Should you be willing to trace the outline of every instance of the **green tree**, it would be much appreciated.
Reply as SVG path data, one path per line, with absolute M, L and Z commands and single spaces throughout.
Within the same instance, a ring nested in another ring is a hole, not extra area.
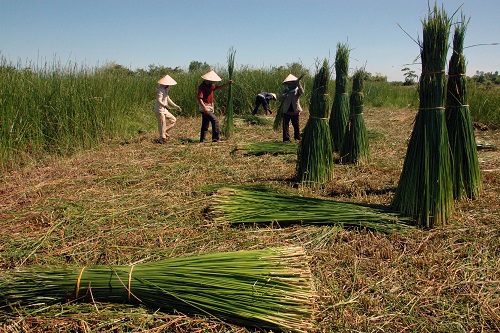
M 212 68 L 205 62 L 195 61 L 191 61 L 191 64 L 190 62 L 188 70 L 191 74 L 191 72 L 195 72 L 208 71 Z

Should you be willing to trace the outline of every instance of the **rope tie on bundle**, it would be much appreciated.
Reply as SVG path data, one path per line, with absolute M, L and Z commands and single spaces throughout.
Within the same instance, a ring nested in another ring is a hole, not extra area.
M 419 111 L 428 110 L 443 110 L 447 108 L 443 107 L 439 106 L 439 107 L 422 108 L 419 108 Z
M 330 118 L 318 117 L 314 116 L 310 116 L 309 118 L 321 120 L 327 120 Z
M 83 266 L 79 274 L 77 281 L 76 288 L 75 297 L 77 300 L 79 296 L 80 284 L 82 275 L 86 267 L 87 266 Z
M 422 76 L 428 75 L 441 74 L 445 74 L 445 70 L 441 70 L 437 71 L 427 72 L 422 72 Z
M 129 272 L 128 277 L 128 284 L 127 288 L 128 294 L 128 300 L 130 303 L 131 299 L 131 294 L 132 296 L 131 289 L 131 284 L 132 272 L 135 266 L 136 265 L 132 265 Z M 137 297 L 133 296 L 137 299 Z

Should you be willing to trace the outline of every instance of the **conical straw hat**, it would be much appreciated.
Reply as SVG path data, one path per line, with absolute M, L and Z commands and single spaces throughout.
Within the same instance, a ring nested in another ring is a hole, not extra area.
M 296 81 L 299 79 L 292 74 L 289 74 L 285 79 L 283 82 L 283 83 L 288 82 Z
M 214 82 L 223 80 L 217 75 L 217 73 L 213 70 L 211 70 L 211 71 L 201 76 L 204 80 L 210 81 Z
M 173 78 L 168 75 L 166 75 L 159 80 L 158 79 L 158 83 L 164 85 L 168 86 L 172 85 L 176 85 L 177 83 Z
M 273 97 L 274 100 L 278 99 L 277 98 L 275 93 L 270 93 Z

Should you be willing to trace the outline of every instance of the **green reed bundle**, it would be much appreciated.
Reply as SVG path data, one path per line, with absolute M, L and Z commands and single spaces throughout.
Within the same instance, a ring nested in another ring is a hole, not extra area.
M 466 64 L 465 57 L 463 53 L 463 47 L 467 24 L 466 18 L 462 16 L 461 22 L 457 23 L 455 27 L 453 42 L 453 52 L 449 64 L 446 103 L 446 116 L 448 135 L 451 147 L 453 158 L 452 170 L 453 178 L 453 193 L 455 199 L 460 199 L 465 196 L 470 199 L 478 198 L 481 188 L 481 176 L 478 159 L 476 142 L 469 109 L 466 83 Z
M 329 121 L 332 142 L 335 151 L 339 152 L 342 146 L 342 143 L 344 138 L 349 116 L 349 97 L 347 93 L 348 75 L 349 57 L 350 51 L 347 43 L 338 43 L 337 46 L 335 65 L 336 76 L 335 83 L 335 94 Z
M 353 89 L 351 93 L 349 102 L 350 110 L 350 115 L 340 154 L 342 163 L 352 163 L 356 164 L 367 160 L 370 154 L 370 150 L 365 123 L 363 115 L 363 101 L 364 97 L 363 92 L 365 72 L 364 69 L 358 69 L 353 76 Z
M 32 306 L 76 300 L 97 302 L 140 303 L 155 309 L 161 309 L 180 312 L 186 314 L 197 314 L 226 320 L 240 325 L 294 331 L 308 331 L 311 327 L 311 320 L 313 293 L 307 257 L 300 246 L 270 249 L 209 254 L 174 258 L 132 266 L 102 266 L 50 268 L 46 267 L 37 267 L 3 273 L 0 277 L 0 306 L 7 304 L 12 305 L 18 303 L 22 306 Z
M 212 202 L 211 210 L 217 222 L 238 224 L 239 223 L 264 223 L 277 222 L 283 224 L 300 223 L 330 225 L 353 226 L 371 229 L 386 233 L 407 231 L 413 229 L 405 223 L 408 219 L 401 217 L 387 208 L 378 206 L 373 206 L 315 198 L 284 194 L 265 188 L 253 188 L 231 187 L 219 189 L 214 195 Z
M 310 114 L 303 132 L 302 138 L 299 145 L 297 164 L 297 179 L 310 185 L 324 183 L 332 178 L 333 174 L 334 158 L 334 152 L 331 143 L 331 139 L 330 130 L 328 122 L 329 104 L 328 93 L 328 86 L 330 78 L 330 73 L 328 61 L 324 60 L 323 64 L 317 72 L 314 79 L 309 108 Z
M 222 130 L 222 134 L 227 138 L 231 137 L 234 132 L 234 110 L 233 91 L 233 87 L 231 83 L 228 88 L 228 98 L 227 102 L 226 113 L 224 119 Z M 234 74 L 234 62 L 236 51 L 231 47 L 228 52 L 228 60 L 227 58 L 229 80 L 234 80 L 233 72 Z
M 284 100 L 281 100 L 281 101 L 277 110 L 276 109 L 276 113 L 273 124 L 273 130 L 277 131 L 281 129 L 282 129 L 283 123 L 283 110 Z
M 420 105 L 408 146 L 403 168 L 393 202 L 394 208 L 406 215 L 413 216 L 421 227 L 431 228 L 435 225 L 445 225 L 453 210 L 453 198 L 450 148 L 445 117 L 445 97 L 446 93 L 445 72 L 446 59 L 448 48 L 448 40 L 451 23 L 444 9 L 439 9 L 436 4 L 433 11 L 429 10 L 428 18 L 423 21 L 423 42 L 420 41 L 422 66 L 422 72 L 419 83 Z
M 247 155 L 256 155 L 256 156 L 268 154 L 272 155 L 291 154 L 297 154 L 298 145 L 294 143 L 289 143 L 285 144 L 282 142 L 251 142 L 249 143 L 243 143 L 238 145 L 235 149 L 235 151 L 241 150 Z

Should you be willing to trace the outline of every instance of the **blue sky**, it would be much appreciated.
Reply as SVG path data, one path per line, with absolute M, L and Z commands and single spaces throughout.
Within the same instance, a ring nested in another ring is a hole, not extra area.
M 0 0 L 0 55 L 14 63 L 42 65 L 47 62 L 74 63 L 94 67 L 113 62 L 134 70 L 154 65 L 187 68 L 191 61 L 206 62 L 214 67 L 226 65 L 228 48 L 236 48 L 235 66 L 249 66 L 257 68 L 267 68 L 298 62 L 314 72 L 316 61 L 328 58 L 333 65 L 337 42 L 346 42 L 352 47 L 350 62 L 351 70 L 365 66 L 369 73 L 386 75 L 391 80 L 403 80 L 401 69 L 415 60 L 419 54 L 418 45 L 412 40 L 421 37 L 422 21 L 427 15 L 428 0 L 354 0 L 350 1 L 326 0 L 212 0 L 208 1 L 194 0 L 78 0 Z M 462 5 L 461 10 L 470 20 L 464 45 L 500 43 L 500 0 L 444 0 L 438 2 L 450 15 Z M 500 45 L 467 48 L 465 54 L 468 62 L 467 75 L 473 75 L 477 70 L 488 72 L 500 70 Z M 410 67 L 420 74 L 420 65 Z

